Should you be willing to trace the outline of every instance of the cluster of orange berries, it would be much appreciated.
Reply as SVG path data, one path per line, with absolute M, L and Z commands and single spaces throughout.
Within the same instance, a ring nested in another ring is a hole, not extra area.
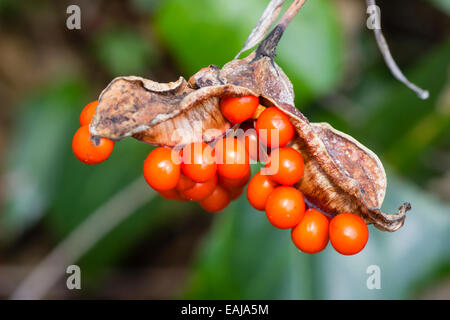
M 85 106 L 85 107 L 81 113 L 80 118 L 80 127 L 74 135 L 72 143 L 72 148 L 75 155 L 81 162 L 91 165 L 98 164 L 108 159 L 112 152 L 115 144 L 114 141 L 105 138 L 101 138 L 96 143 L 92 140 L 89 129 L 89 126 L 95 114 L 98 101 L 94 101 Z
M 295 130 L 288 116 L 275 107 L 262 108 L 258 110 L 259 98 L 252 96 L 244 97 L 227 97 L 220 100 L 220 109 L 225 118 L 233 124 L 240 124 L 245 131 L 241 136 L 223 137 L 212 146 L 202 142 L 196 142 L 186 145 L 182 149 L 159 147 L 150 152 L 144 163 L 143 171 L 146 182 L 163 197 L 170 200 L 189 201 L 197 201 L 204 210 L 211 212 L 221 211 L 242 194 L 247 183 L 247 199 L 254 208 L 265 212 L 270 223 L 280 229 L 291 229 L 292 240 L 296 247 L 305 253 L 316 253 L 322 251 L 329 242 L 340 254 L 351 255 L 360 252 L 366 245 L 368 238 L 368 228 L 359 216 L 349 213 L 338 214 L 332 219 L 314 208 L 305 210 L 305 202 L 302 194 L 295 186 L 303 176 L 304 162 L 300 152 L 288 146 L 295 134 Z M 86 106 L 81 115 L 81 128 L 75 135 L 73 142 L 73 150 L 78 159 L 87 164 L 95 164 L 108 159 L 115 143 L 102 137 L 97 146 L 91 140 L 88 126 L 93 116 L 98 101 Z M 251 179 L 250 160 L 265 162 L 265 167 Z M 270 152 L 268 156 L 260 147 L 266 147 Z

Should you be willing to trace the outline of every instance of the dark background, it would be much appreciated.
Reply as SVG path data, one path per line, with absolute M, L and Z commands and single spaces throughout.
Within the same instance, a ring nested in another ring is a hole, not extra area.
M 67 263 L 80 265 L 82 275 L 82 290 L 67 291 L 65 269 L 47 273 L 57 281 L 38 296 L 30 294 L 49 280 L 43 277 L 21 289 L 31 297 L 60 298 L 146 298 L 299 299 L 450 298 L 450 6 L 447 0 L 398 0 L 380 1 L 383 29 L 394 56 L 408 77 L 431 92 L 430 100 L 422 101 L 393 78 L 384 64 L 371 31 L 367 29 L 364 0 L 310 0 L 290 25 L 279 46 L 277 61 L 294 83 L 297 107 L 313 122 L 330 122 L 334 127 L 353 136 L 378 154 L 386 167 L 389 183 L 383 211 L 394 212 L 403 201 L 410 201 L 414 207 L 402 229 L 391 234 L 370 227 L 369 243 L 362 253 L 351 257 L 340 256 L 329 246 L 324 252 L 311 256 L 299 252 L 290 241 L 289 233 L 271 227 L 264 215 L 251 209 L 244 196 L 220 214 L 208 214 L 195 204 L 169 202 L 158 197 L 140 179 L 142 164 L 151 147 L 131 139 L 118 143 L 109 161 L 96 167 L 81 165 L 72 154 L 71 142 L 83 106 L 95 99 L 114 76 L 134 74 L 162 82 L 174 81 L 181 75 L 188 78 L 199 69 L 210 64 L 223 65 L 239 51 L 268 2 L 261 0 L 18 1 L 0 0 L 0 298 L 8 298 L 47 255 L 74 231 L 80 236 L 71 239 L 82 258 Z M 72 3 L 81 7 L 81 30 L 68 30 L 66 9 Z M 368 290 L 366 268 L 371 265 L 380 266 L 382 290 Z M 102 227 L 110 226 L 114 229 L 95 243 L 80 231 L 80 225 L 101 234 Z M 122 213 L 125 219 L 116 226 L 113 218 Z M 88 243 L 85 249 L 78 248 L 80 238 Z M 97 218 L 83 224 L 93 213 Z

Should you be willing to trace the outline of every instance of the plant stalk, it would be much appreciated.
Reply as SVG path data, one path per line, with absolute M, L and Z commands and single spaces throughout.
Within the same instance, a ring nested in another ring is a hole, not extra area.
M 401 82 L 406 86 L 413 91 L 422 99 L 427 99 L 429 96 L 429 92 L 419 87 L 413 83 L 409 81 L 398 66 L 393 57 L 390 51 L 389 47 L 381 29 L 381 24 L 378 28 L 373 28 L 373 29 L 377 44 L 386 64 L 395 78 Z M 376 3 L 375 0 L 366 0 L 367 8 L 376 7 Z M 380 17 L 377 18 L 380 19 Z
M 307 0 L 294 0 L 293 2 L 287 10 L 283 15 L 280 21 L 265 39 L 260 44 L 256 51 L 256 57 L 266 56 L 273 59 L 276 55 L 276 48 L 285 30 L 289 24 L 298 12 L 303 6 Z

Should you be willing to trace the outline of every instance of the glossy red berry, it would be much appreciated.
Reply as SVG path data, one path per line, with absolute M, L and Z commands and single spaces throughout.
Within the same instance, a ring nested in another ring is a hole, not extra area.
M 181 201 L 185 201 L 185 199 L 179 194 L 178 190 L 174 189 L 169 189 L 171 190 L 162 191 L 158 191 L 159 194 L 164 198 L 168 200 L 174 200 Z
M 228 191 L 230 196 L 230 200 L 233 201 L 237 199 L 242 195 L 244 188 L 245 187 L 239 187 L 229 190 Z
M 80 125 L 82 126 L 89 125 L 91 122 L 95 114 L 97 105 L 98 105 L 99 101 L 97 100 L 86 105 L 82 111 L 80 117 Z
M 80 161 L 86 164 L 91 165 L 98 164 L 108 159 L 112 152 L 114 147 L 115 142 L 105 138 L 100 138 L 98 146 L 93 144 L 89 130 L 89 126 L 87 125 L 78 129 L 73 138 L 72 143 L 72 148 L 75 155 Z
M 267 150 L 264 149 L 260 143 L 258 137 L 256 130 L 254 128 L 250 128 L 250 129 L 245 130 L 241 136 L 240 135 L 239 140 L 244 142 L 245 147 L 250 159 L 256 161 L 262 161 L 262 162 L 266 161 L 267 157 Z M 244 129 L 246 128 L 241 128 Z
M 225 188 L 229 190 L 239 188 L 246 185 L 249 180 L 251 176 L 251 170 L 248 170 L 246 174 L 246 175 L 239 179 L 230 179 L 219 175 L 219 184 Z
M 265 210 L 266 204 L 267 199 L 272 191 L 274 190 L 277 185 L 277 183 L 273 181 L 270 177 L 266 175 L 262 175 L 259 171 L 250 181 L 247 188 L 247 198 L 249 202 L 255 209 L 263 211 Z
M 217 170 L 220 175 L 226 178 L 231 179 L 240 179 L 246 176 L 250 168 L 248 156 L 246 152 L 244 144 L 235 138 L 223 138 L 218 141 L 215 147 L 215 151 L 217 166 Z
M 215 175 L 211 179 L 205 182 L 194 182 L 192 186 L 189 188 L 184 189 L 181 193 L 184 198 L 193 201 L 199 201 L 203 200 L 209 196 L 214 190 L 217 184 L 217 176 Z
M 269 147 L 282 147 L 288 144 L 294 136 L 295 132 L 294 127 L 290 121 L 289 117 L 284 113 L 275 107 L 271 107 L 264 110 L 261 114 L 257 120 L 255 127 L 257 131 L 260 142 L 264 144 Z
M 325 215 L 315 209 L 308 209 L 299 224 L 292 229 L 291 236 L 293 242 L 298 249 L 306 253 L 314 254 L 320 252 L 327 246 L 329 239 L 329 222 Z
M 228 205 L 230 201 L 230 196 L 227 190 L 226 190 L 222 187 L 219 185 L 217 185 L 213 192 L 206 198 L 203 200 L 199 202 L 200 206 L 205 210 L 209 212 L 217 212 L 222 210 L 226 208 Z
M 273 150 L 269 156 L 269 160 L 266 164 L 266 169 L 270 174 L 272 179 L 278 183 L 284 185 L 293 185 L 297 183 L 303 175 L 304 169 L 304 162 L 302 157 L 300 153 L 294 149 L 290 147 L 284 147 L 282 148 Z
M 213 178 L 216 174 L 216 168 L 215 157 L 213 153 L 213 149 L 207 144 L 202 142 L 192 143 L 184 147 L 182 152 L 183 156 L 183 162 L 181 166 L 182 172 L 188 177 L 193 180 L 197 182 L 205 182 Z
M 193 188 L 196 182 L 186 176 L 187 175 L 181 174 L 178 182 L 175 188 L 180 194 L 184 191 L 189 189 Z
M 256 110 L 259 104 L 259 98 L 255 96 L 246 96 L 242 97 L 226 97 L 221 99 L 220 103 L 220 107 L 221 111 L 225 118 L 233 124 L 241 123 L 252 117 Z
M 344 255 L 353 255 L 359 253 L 365 246 L 368 240 L 369 232 L 366 224 L 362 218 L 356 215 L 349 213 L 341 213 L 332 218 L 329 227 L 329 235 L 330 241 L 335 250 Z
M 267 199 L 265 208 L 267 217 L 271 224 L 280 229 L 287 229 L 295 227 L 300 222 L 304 215 L 305 207 L 303 196 L 300 191 L 292 187 L 283 186 L 279 186 L 272 191 Z
M 176 187 L 179 181 L 181 173 L 179 153 L 169 148 L 160 147 L 151 151 L 144 163 L 143 172 L 144 172 L 144 176 L 148 184 L 153 188 L 159 191 L 172 189 Z

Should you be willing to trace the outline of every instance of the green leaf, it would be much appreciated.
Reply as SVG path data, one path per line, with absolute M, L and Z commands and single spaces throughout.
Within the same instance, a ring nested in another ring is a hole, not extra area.
M 192 279 L 184 297 L 190 299 L 272 299 L 276 297 L 281 299 L 312 298 L 311 279 L 303 276 L 311 273 L 311 257 L 300 255 L 289 249 L 289 233 L 278 230 L 272 227 L 265 217 L 265 213 L 253 211 L 244 197 L 232 204 L 216 221 L 209 235 L 205 241 L 199 259 L 195 262 Z
M 135 11 L 140 14 L 145 13 L 153 13 L 160 4 L 160 1 L 156 0 L 132 0 L 132 5 Z
M 190 299 L 271 299 L 276 298 L 283 299 L 312 298 L 313 292 L 313 279 L 309 277 L 313 268 L 311 256 L 298 254 L 289 246 L 290 233 L 273 228 L 266 218 L 264 213 L 255 211 L 249 204 L 244 194 L 238 201 L 233 203 L 217 218 L 211 231 L 204 241 L 200 254 L 194 264 L 192 277 L 183 297 Z
M 183 297 L 194 299 L 371 299 L 379 298 L 388 299 L 410 298 L 409 290 L 435 270 L 436 266 L 450 263 L 450 252 L 447 247 L 449 239 L 450 220 L 447 214 L 450 210 L 449 206 L 441 203 L 431 196 L 390 174 L 390 185 L 384 207 L 388 211 L 394 211 L 403 200 L 412 200 L 413 211 L 408 215 L 404 228 L 394 233 L 386 233 L 370 227 L 369 243 L 362 252 L 354 256 L 341 256 L 330 245 L 322 252 L 315 255 L 309 255 L 301 252 L 291 243 L 289 230 L 278 230 L 271 226 L 264 213 L 251 209 L 244 196 L 219 216 L 203 244 L 193 265 L 193 273 Z M 381 290 L 369 290 L 365 284 L 369 276 L 366 272 L 369 265 L 378 265 L 381 270 Z
M 323 298 L 362 299 L 400 299 L 413 298 L 410 294 L 412 290 L 423 278 L 427 278 L 435 271 L 437 266 L 447 265 L 450 261 L 450 252 L 448 248 L 450 225 L 450 220 L 447 213 L 450 212 L 450 206 L 442 203 L 433 196 L 399 179 L 392 173 L 388 175 L 389 183 L 386 199 L 383 208 L 388 212 L 394 212 L 401 202 L 410 201 L 412 205 L 412 211 L 408 213 L 405 224 L 402 228 L 394 233 L 384 233 L 374 228 L 370 228 L 369 242 L 363 252 L 353 257 L 344 257 L 335 253 L 327 255 L 320 262 L 320 272 L 324 279 L 322 284 Z M 367 266 L 376 265 L 380 267 L 381 273 L 381 290 L 367 290 L 366 281 L 369 276 L 366 272 Z
M 245 42 L 246 36 L 242 29 L 247 28 L 250 33 L 253 24 L 248 21 L 250 16 L 254 17 L 255 24 L 258 18 L 253 11 L 259 9 L 262 13 L 265 4 L 252 1 L 241 2 L 237 7 L 237 0 L 225 1 L 201 0 L 195 1 L 169 0 L 156 12 L 154 24 L 162 40 L 166 45 L 178 64 L 188 76 L 193 74 L 201 68 L 211 64 L 222 65 L 231 60 Z
M 357 130 L 358 135 L 371 142 L 371 147 L 376 144 L 375 149 L 393 165 L 403 173 L 418 177 L 422 171 L 418 169 L 421 159 L 427 152 L 450 128 L 450 114 L 448 106 L 441 105 L 441 95 L 447 83 L 450 51 L 450 41 L 446 41 L 419 61 L 408 74 L 412 81 L 421 85 L 430 91 L 430 98 L 426 100 L 421 100 L 414 94 L 394 79 L 389 83 L 379 87 L 374 81 L 372 93 L 368 93 L 369 98 L 365 99 L 363 105 L 367 108 L 365 120 L 361 118 L 362 125 L 361 130 Z M 374 93 L 378 95 L 375 99 L 371 99 Z
M 25 101 L 21 111 L 17 113 L 17 120 L 10 149 L 10 153 L 7 158 L 7 193 L 0 223 L 2 229 L 1 236 L 4 243 L 13 240 L 37 221 L 50 206 L 59 187 L 61 173 L 64 169 L 64 159 L 66 154 L 71 148 L 71 138 L 74 132 L 74 125 L 78 120 L 79 109 L 74 108 L 84 105 L 87 90 L 80 80 L 61 80 L 55 84 L 45 87 Z
M 158 60 L 158 56 L 149 39 L 145 38 L 142 34 L 132 30 L 114 28 L 104 31 L 94 38 L 93 46 L 95 55 L 100 63 L 105 67 L 112 76 L 129 75 L 133 74 L 138 75 L 143 75 L 149 67 L 156 65 Z
M 89 296 L 90 291 L 98 289 L 99 285 L 109 274 L 104 271 L 113 268 L 122 261 L 137 244 L 150 237 L 166 227 L 172 222 L 186 212 L 186 204 L 173 201 L 169 201 L 157 196 L 147 204 L 138 210 L 131 215 L 104 237 L 83 256 L 78 263 L 83 272 L 83 281 L 86 291 L 84 295 Z
M 61 174 L 59 188 L 52 206 L 51 210 L 48 215 L 48 223 L 55 236 L 59 238 L 64 237 L 77 226 L 96 209 L 125 186 L 141 175 L 143 162 L 151 148 L 148 146 L 133 139 L 125 139 L 116 143 L 113 152 L 107 161 L 95 166 L 88 166 L 78 161 L 69 149 L 71 136 L 67 137 L 67 152 L 64 159 L 65 165 L 64 171 Z
M 283 37 L 277 50 L 279 63 L 293 83 L 298 103 L 306 102 L 310 99 L 324 94 L 336 86 L 341 79 L 343 68 L 343 53 L 344 55 L 343 37 L 340 25 L 338 21 L 336 9 L 331 1 L 309 1 L 305 5 L 287 28 Z
M 428 0 L 430 1 L 437 7 L 441 9 L 443 11 L 449 15 L 450 15 L 450 2 L 447 0 Z
M 222 66 L 233 58 L 243 45 L 250 32 L 264 10 L 266 3 L 256 0 L 241 1 L 237 0 L 199 0 L 195 1 L 169 0 L 164 3 L 155 16 L 155 25 L 162 39 L 183 71 L 189 76 L 195 73 L 201 68 L 211 64 Z M 330 1 L 316 0 L 307 3 L 287 29 L 278 49 L 278 55 L 277 60 L 292 80 L 297 94 L 297 102 L 302 103 L 315 96 L 323 94 L 334 87 L 339 79 L 342 71 L 342 36 L 336 15 L 336 11 Z
M 52 205 L 45 219 L 45 224 L 55 239 L 62 240 L 72 232 L 103 204 L 107 202 L 126 186 L 142 174 L 142 165 L 151 147 L 136 140 L 129 138 L 116 143 L 113 153 L 107 161 L 95 166 L 88 166 L 78 161 L 73 155 L 69 148 L 64 160 L 65 166 L 60 179 L 59 188 Z M 186 210 L 187 204 L 164 200 L 158 196 L 150 201 L 151 188 L 144 182 L 142 187 L 149 191 L 149 203 L 131 214 L 100 241 L 87 251 L 78 263 L 82 269 L 85 288 L 94 289 L 105 276 L 105 270 L 121 260 L 138 242 L 147 237 L 172 220 L 181 212 Z M 66 141 L 70 144 L 70 136 Z

